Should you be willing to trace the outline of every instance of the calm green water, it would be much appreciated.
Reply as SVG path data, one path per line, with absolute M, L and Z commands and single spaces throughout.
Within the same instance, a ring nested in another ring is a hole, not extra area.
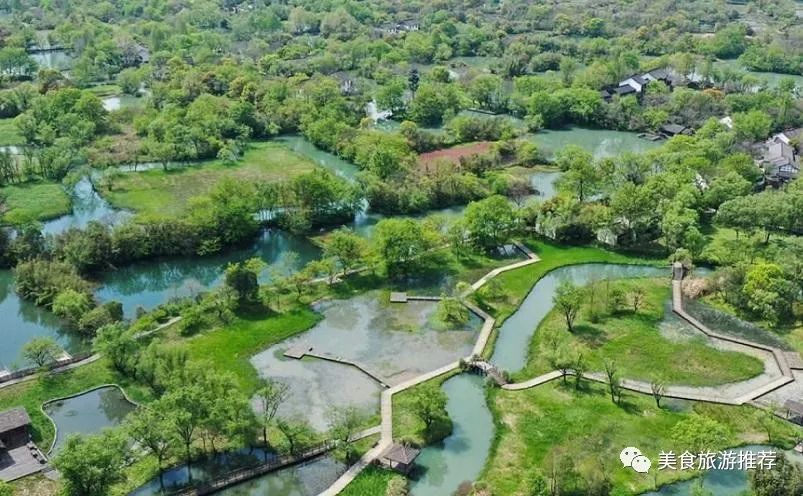
M 118 224 L 131 217 L 131 213 L 114 208 L 96 192 L 89 178 L 84 177 L 74 185 L 71 197 L 72 209 L 71 213 L 43 223 L 42 228 L 43 233 L 56 235 L 71 228 L 84 228 L 92 221 L 97 221 L 107 224 Z
M 357 166 L 340 158 L 335 155 L 319 149 L 305 138 L 299 135 L 289 135 L 276 138 L 275 140 L 284 144 L 295 152 L 307 157 L 317 164 L 339 176 L 354 181 L 359 170 Z
M 45 412 L 55 423 L 57 427 L 57 436 L 53 451 L 57 452 L 64 444 L 67 438 L 73 434 L 97 434 L 105 428 L 118 426 L 128 414 L 136 408 L 133 404 L 126 400 L 119 388 L 111 386 L 98 389 L 73 398 L 51 403 L 44 407 Z
M 309 261 L 320 256 L 320 249 L 307 239 L 275 230 L 265 230 L 251 246 L 208 257 L 191 257 L 151 260 L 134 264 L 105 274 L 101 282 L 102 286 L 96 291 L 96 296 L 103 301 L 115 300 L 122 303 L 126 316 L 132 316 L 138 306 L 149 310 L 174 297 L 192 296 L 222 283 L 226 266 L 230 263 L 242 261 L 254 257 L 260 258 L 270 266 L 283 266 L 287 273 L 297 270 Z M 265 283 L 271 279 L 270 269 L 260 275 L 260 282 Z M 294 260 L 288 255 L 291 251 L 298 255 Z
M 717 60 L 713 65 L 720 68 L 729 67 L 739 71 L 741 71 L 754 76 L 766 82 L 768 88 L 775 88 L 781 80 L 790 78 L 795 81 L 797 88 L 803 88 L 803 76 L 771 72 L 751 71 L 748 70 L 741 65 L 738 60 L 734 59 L 730 60 Z
M 314 496 L 325 490 L 339 478 L 346 469 L 346 466 L 330 457 L 323 457 L 303 464 L 287 468 L 224 490 L 217 493 L 217 495 L 238 496 Z
M 144 103 L 145 99 L 143 98 L 130 95 L 119 95 L 106 97 L 101 99 L 105 110 L 112 111 L 133 107 L 142 106 Z
M 748 472 L 741 470 L 722 470 L 714 469 L 706 472 L 702 477 L 703 488 L 716 496 L 740 496 L 749 489 Z M 699 480 L 690 480 L 663 486 L 660 490 L 643 494 L 643 496 L 692 496 L 694 488 L 699 484 Z M 778 450 L 770 446 L 753 445 L 732 450 L 736 452 L 757 452 L 763 450 Z M 803 456 L 790 452 L 786 452 L 787 457 L 795 461 L 803 467 Z
M 443 388 L 448 398 L 446 410 L 453 422 L 453 432 L 442 443 L 424 448 L 417 459 L 410 490 L 411 496 L 443 496 L 451 494 L 465 481 L 474 481 L 482 470 L 489 452 L 494 432 L 494 426 L 492 416 L 486 404 L 483 378 L 475 375 L 463 374 L 444 381 Z
M 284 358 L 283 352 L 297 346 L 312 347 L 314 351 L 344 358 L 362 365 L 385 380 L 395 382 L 438 368 L 470 354 L 481 323 L 474 315 L 467 325 L 456 329 L 442 329 L 433 323 L 437 302 L 413 301 L 403 304 L 388 304 L 386 292 L 373 291 L 345 300 L 330 300 L 316 306 L 325 318 L 308 331 L 271 347 L 254 356 L 250 361 L 260 374 L 288 384 L 291 392 L 290 397 L 278 411 L 281 416 L 306 418 L 317 430 L 327 429 L 327 414 L 333 406 L 355 406 L 372 415 L 378 409 L 380 388 L 376 381 L 352 367 L 312 358 L 300 360 Z
M 515 313 L 506 320 L 500 329 L 491 362 L 502 369 L 514 372 L 519 370 L 525 365 L 532 336 L 540 323 L 553 307 L 552 299 L 560 281 L 569 280 L 578 285 L 584 285 L 594 280 L 665 276 L 669 277 L 670 273 L 669 269 L 649 266 L 616 264 L 579 264 L 556 269 L 548 273 L 537 282 Z
M 241 484 L 227 488 L 214 494 L 234 496 L 314 496 L 330 486 L 346 469 L 344 465 L 330 457 L 323 456 L 298 465 L 277 471 Z M 222 453 L 210 458 L 194 462 L 189 468 L 184 464 L 165 471 L 161 477 L 156 477 L 130 494 L 129 496 L 150 496 L 165 494 L 188 485 L 190 472 L 194 483 L 212 480 L 230 471 L 259 464 L 267 458 L 274 458 L 276 454 L 259 449 L 252 450 L 242 449 L 237 451 Z
M 87 349 L 88 345 L 74 335 L 63 330 L 61 321 L 53 314 L 45 309 L 19 297 L 15 291 L 13 273 L 9 270 L 0 270 L 0 319 L 3 324 L 0 328 L 0 370 L 18 368 L 27 365 L 20 354 L 25 343 L 36 337 L 50 337 L 54 339 L 69 352 L 74 353 Z
M 527 137 L 541 147 L 542 155 L 548 158 L 553 158 L 554 154 L 569 144 L 577 145 L 590 152 L 598 159 L 615 156 L 625 152 L 642 153 L 661 145 L 661 141 L 657 142 L 638 137 L 637 133 L 621 131 L 575 127 L 556 130 L 543 130 L 533 134 L 528 134 Z

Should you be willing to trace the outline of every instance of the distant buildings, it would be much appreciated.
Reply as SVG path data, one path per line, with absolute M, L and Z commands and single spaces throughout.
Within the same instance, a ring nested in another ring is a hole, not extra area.
M 775 134 L 764 143 L 761 157 L 757 162 L 764 172 L 765 178 L 770 185 L 776 186 L 795 179 L 800 175 L 800 157 L 798 151 L 803 135 L 803 128 L 797 128 Z
M 675 82 L 673 77 L 669 72 L 664 69 L 657 69 L 639 74 L 634 74 L 622 80 L 615 86 L 610 86 L 605 88 L 601 91 L 601 95 L 605 101 L 610 101 L 614 95 L 619 96 L 634 95 L 638 96 L 642 94 L 649 83 L 656 81 L 661 81 L 671 88 Z
M 420 25 L 418 21 L 414 19 L 407 19 L 396 22 L 388 23 L 381 26 L 376 30 L 378 35 L 393 35 L 402 34 L 402 33 L 419 31 Z

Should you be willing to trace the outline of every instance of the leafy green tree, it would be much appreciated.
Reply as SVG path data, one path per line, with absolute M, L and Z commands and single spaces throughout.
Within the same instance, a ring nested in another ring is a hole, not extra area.
M 62 351 L 61 347 L 50 337 L 38 337 L 32 339 L 25 344 L 21 350 L 21 354 L 25 360 L 36 365 L 40 368 L 55 362 Z
M 798 466 L 794 463 L 789 461 L 783 452 L 778 453 L 775 466 L 771 468 L 767 468 L 761 467 L 755 470 L 749 471 L 749 477 L 750 487 L 756 496 L 771 496 L 794 495 L 803 493 L 803 474 Z
M 422 269 L 428 265 L 432 255 L 431 250 L 436 246 L 437 236 L 419 222 L 409 219 L 401 219 L 387 218 L 377 223 L 374 233 L 375 250 L 390 277 L 396 277 L 409 275 Z
M 273 422 L 279 409 L 289 396 L 289 386 L 271 379 L 266 379 L 257 391 L 256 396 L 259 408 L 259 413 L 258 418 L 262 432 L 263 443 L 265 447 L 269 447 L 268 434 L 268 429 Z
M 97 352 L 110 359 L 115 369 L 124 374 L 129 374 L 135 370 L 136 362 L 139 356 L 140 346 L 136 339 L 132 334 L 128 332 L 124 325 L 119 324 L 102 326 L 98 331 L 93 341 L 93 349 Z
M 502 79 L 499 76 L 491 74 L 484 74 L 475 78 L 469 85 L 468 92 L 470 96 L 479 107 L 494 112 L 501 112 L 505 110 L 507 106 L 507 98 Z
M 52 464 L 60 473 L 64 482 L 65 493 L 70 496 L 104 496 L 110 493 L 111 487 L 116 483 L 124 480 L 124 469 L 127 459 L 128 446 L 125 438 L 115 431 L 106 431 L 99 435 L 82 437 L 73 435 L 67 438 L 65 445 L 53 459 Z
M 753 110 L 746 112 L 736 113 L 732 114 L 733 128 L 736 133 L 738 138 L 745 141 L 759 141 L 765 139 L 769 134 L 772 124 L 772 119 L 765 112 L 758 110 Z
M 13 496 L 13 487 L 4 481 L 0 481 L 0 496 Z
M 458 327 L 466 324 L 470 318 L 469 310 L 456 298 L 443 296 L 438 305 L 437 316 L 439 320 L 452 326 Z
M 156 459 L 159 472 L 160 486 L 164 489 L 164 482 L 163 478 L 164 464 L 174 452 L 177 444 L 177 440 L 172 431 L 167 414 L 162 410 L 165 406 L 158 400 L 147 407 L 141 407 L 126 417 L 125 426 L 126 431 L 136 444 L 143 448 Z
M 295 455 L 301 453 L 306 449 L 313 445 L 315 438 L 315 431 L 306 420 L 293 420 L 279 419 L 277 422 L 277 427 L 285 437 L 288 445 L 288 453 Z
M 569 333 L 574 331 L 573 325 L 584 300 L 584 295 L 583 291 L 568 280 L 562 280 L 559 284 L 553 297 L 553 303 L 555 307 L 563 316 L 566 322 Z
M 66 319 L 72 323 L 77 324 L 84 314 L 92 308 L 93 304 L 90 298 L 86 293 L 67 288 L 57 294 L 53 301 L 52 309 L 55 314 Z
M 417 416 L 424 424 L 426 429 L 429 430 L 435 422 L 444 415 L 447 399 L 446 394 L 437 385 L 422 385 L 415 389 L 413 401 L 413 410 Z
M 588 198 L 600 192 L 602 183 L 601 173 L 595 165 L 592 154 L 576 145 L 568 145 L 556 154 L 555 163 L 565 172 L 559 180 L 559 186 L 563 189 L 570 191 L 582 202 Z
M 208 414 L 208 405 L 206 401 L 206 393 L 202 385 L 198 383 L 192 383 L 170 389 L 162 398 L 164 410 L 167 416 L 167 421 L 172 433 L 179 439 L 184 448 L 185 461 L 189 464 L 192 458 L 192 447 Z
M 773 326 L 789 318 L 791 314 L 791 303 L 794 299 L 794 285 L 787 279 L 781 267 L 777 264 L 761 262 L 754 265 L 747 271 L 742 291 L 749 309 Z
M 513 208 L 507 198 L 496 195 L 482 200 L 470 203 L 465 211 L 463 220 L 470 242 L 475 248 L 488 251 L 498 248 L 508 242 L 515 232 L 517 227 L 515 214 Z
M 225 273 L 225 284 L 235 292 L 238 302 L 243 303 L 254 302 L 258 300 L 259 285 L 258 280 L 259 273 L 265 268 L 265 263 L 259 258 L 252 258 L 242 262 L 228 264 Z
M 419 88 L 410 104 L 409 113 L 411 119 L 420 125 L 429 126 L 435 126 L 439 125 L 444 121 L 447 114 L 456 115 L 462 107 L 464 97 L 457 87 L 452 84 L 436 83 L 424 83 Z
M 360 237 L 347 228 L 342 228 L 332 232 L 328 238 L 324 246 L 324 256 L 334 258 L 345 273 L 354 268 L 364 261 L 367 251 L 367 246 L 365 241 Z
M 753 185 L 736 171 L 729 171 L 723 175 L 719 176 L 712 180 L 708 188 L 704 193 L 704 197 L 706 204 L 712 208 L 717 208 L 726 201 L 749 194 Z
M 338 442 L 338 449 L 342 452 L 347 463 L 353 462 L 357 458 L 358 454 L 355 449 L 353 437 L 357 434 L 360 427 L 364 425 L 366 421 L 366 416 L 355 407 L 349 406 L 347 407 L 338 407 L 334 408 L 328 412 L 329 431 L 333 439 Z
M 716 451 L 726 445 L 731 440 L 731 436 L 726 426 L 715 420 L 704 415 L 694 414 L 682 420 L 678 421 L 671 430 L 671 438 L 681 452 L 687 450 L 693 453 L 698 453 L 708 451 Z
M 406 103 L 404 97 L 407 86 L 402 78 L 394 78 L 384 84 L 377 89 L 376 98 L 376 102 L 379 109 L 391 111 L 393 115 L 398 115 L 403 113 L 406 107 Z

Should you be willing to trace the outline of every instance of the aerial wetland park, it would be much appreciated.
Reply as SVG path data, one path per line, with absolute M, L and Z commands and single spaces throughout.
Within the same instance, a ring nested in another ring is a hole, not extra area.
M 803 496 L 803 182 L 799 179 L 803 141 L 803 4 L 794 0 L 9 0 L 0 2 L 0 496 Z

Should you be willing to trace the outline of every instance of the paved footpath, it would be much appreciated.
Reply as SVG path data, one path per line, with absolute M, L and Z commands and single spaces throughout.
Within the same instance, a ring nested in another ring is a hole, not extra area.
M 675 398 L 732 405 L 755 404 L 755 400 L 777 391 L 791 390 L 789 386 L 797 384 L 792 369 L 803 363 L 800 357 L 778 349 L 715 332 L 685 312 L 683 307 L 682 279 L 673 279 L 673 311 L 679 316 L 705 335 L 720 348 L 733 349 L 761 358 L 765 365 L 765 373 L 755 378 L 737 383 L 713 387 L 667 386 L 664 396 Z M 393 429 L 392 398 L 394 394 L 458 369 L 461 362 L 455 362 L 441 368 L 410 379 L 381 392 L 381 434 L 379 443 L 353 465 L 331 486 L 318 496 L 335 496 L 357 477 L 362 470 L 380 457 L 393 443 Z M 491 271 L 473 284 L 461 296 L 465 299 L 493 278 L 504 272 L 536 263 L 540 260 L 527 246 L 517 242 L 516 247 L 526 255 L 527 259 Z M 485 312 L 468 302 L 469 309 L 485 320 L 470 357 L 466 357 L 466 361 L 481 355 L 485 348 L 496 321 Z M 538 386 L 562 377 L 562 371 L 553 371 L 523 382 L 503 385 L 503 389 L 511 391 L 523 390 Z M 640 393 L 651 394 L 651 385 L 647 382 L 627 379 L 622 381 L 623 388 Z M 608 380 L 603 373 L 584 373 L 586 379 L 604 383 Z
M 673 311 L 697 330 L 705 335 L 717 348 L 733 350 L 759 358 L 764 362 L 764 372 L 758 376 L 744 381 L 716 386 L 694 386 L 672 385 L 665 387 L 664 397 L 731 405 L 742 405 L 753 401 L 777 391 L 797 391 L 798 387 L 792 387 L 797 380 L 789 363 L 790 359 L 796 364 L 800 357 L 776 348 L 715 332 L 687 313 L 683 307 L 682 288 L 682 281 L 675 278 L 672 282 L 673 296 Z M 523 382 L 504 385 L 503 389 L 515 391 L 536 387 L 562 376 L 561 371 L 553 371 Z M 651 394 L 652 390 L 650 382 L 628 379 L 622 379 L 621 384 L 624 389 L 640 393 Z M 607 384 L 607 378 L 604 373 L 595 372 L 582 374 L 585 379 Z M 784 398 L 775 398 L 777 403 Z M 574 375 L 573 371 L 568 371 L 569 375 Z
M 381 435 L 380 440 L 376 446 L 363 455 L 361 459 L 353 465 L 333 484 L 318 496 L 334 496 L 338 494 L 359 475 L 361 471 L 380 457 L 393 443 L 393 426 L 392 399 L 393 395 L 427 381 L 454 371 L 460 367 L 460 361 L 456 361 L 436 370 L 411 378 L 382 391 L 380 404 L 381 416 Z M 466 298 L 493 278 L 504 272 L 526 266 L 540 261 L 537 255 L 522 243 L 516 242 L 515 246 L 527 257 L 525 260 L 492 270 L 472 285 L 461 297 Z M 472 352 L 472 356 L 465 357 L 465 361 L 470 361 L 473 356 L 480 356 L 485 348 L 495 324 L 495 319 L 481 309 L 468 302 L 464 301 L 467 307 L 484 321 Z

